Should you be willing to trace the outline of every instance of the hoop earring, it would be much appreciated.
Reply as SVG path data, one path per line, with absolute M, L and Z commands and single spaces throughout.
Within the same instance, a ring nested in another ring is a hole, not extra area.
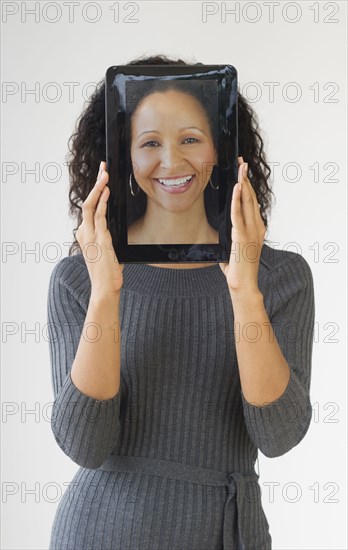
M 213 188 L 211 189 L 218 190 L 219 189 L 219 185 L 216 186 L 218 187 L 215 187 L 212 185 L 211 176 L 209 182 L 211 187 Z
M 129 180 L 129 184 L 131 193 L 133 196 L 137 196 L 139 193 L 139 189 L 140 189 L 138 185 L 138 188 L 137 193 L 134 193 L 132 187 L 132 171 L 130 174 Z

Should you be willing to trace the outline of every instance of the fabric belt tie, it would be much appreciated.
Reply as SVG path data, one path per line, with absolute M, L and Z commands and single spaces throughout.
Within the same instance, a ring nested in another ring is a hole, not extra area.
M 167 477 L 173 479 L 206 485 L 227 486 L 228 491 L 224 511 L 223 534 L 223 550 L 248 550 L 246 545 L 245 526 L 248 530 L 248 525 L 244 525 L 243 507 L 246 500 L 251 501 L 250 496 L 246 496 L 247 483 L 258 483 L 259 475 L 254 471 L 248 474 L 242 474 L 238 472 L 227 473 L 219 471 L 171 461 L 157 459 L 149 457 L 140 457 L 120 455 L 110 455 L 98 470 L 147 474 Z M 253 487 L 253 495 L 255 495 L 255 487 Z

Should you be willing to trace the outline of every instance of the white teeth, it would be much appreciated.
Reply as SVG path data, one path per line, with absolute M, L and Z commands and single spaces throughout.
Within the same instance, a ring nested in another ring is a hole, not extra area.
M 169 180 L 165 179 L 159 179 L 158 181 L 164 185 L 172 187 L 178 186 L 183 184 L 189 181 L 192 177 L 193 176 L 187 176 L 189 177 L 182 178 L 178 178 Z

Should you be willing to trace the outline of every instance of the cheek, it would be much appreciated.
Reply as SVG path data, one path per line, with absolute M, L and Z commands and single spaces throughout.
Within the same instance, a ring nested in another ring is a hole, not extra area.
M 134 173 L 135 177 L 137 173 L 141 176 L 146 176 L 152 172 L 154 167 L 156 163 L 154 155 L 151 155 L 145 151 L 136 151 L 132 156 L 132 160 Z
M 214 162 L 214 151 L 211 147 L 211 146 L 207 145 L 207 146 L 197 149 L 197 151 L 195 157 L 197 161 L 201 167 L 204 163 L 207 164 L 213 164 Z

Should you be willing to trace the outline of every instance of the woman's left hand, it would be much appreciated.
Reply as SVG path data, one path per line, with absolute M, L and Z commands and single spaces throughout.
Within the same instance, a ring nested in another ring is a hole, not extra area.
M 233 191 L 231 204 L 232 240 L 232 246 L 229 263 L 219 263 L 221 269 L 226 277 L 229 288 L 231 292 L 238 293 L 245 290 L 249 292 L 259 291 L 258 282 L 258 278 L 259 262 L 264 239 L 266 233 L 266 229 L 261 216 L 256 194 L 247 176 L 247 170 L 244 175 L 243 168 L 245 165 L 243 157 L 238 157 L 239 166 L 238 177 L 238 184 L 235 184 Z M 241 183 L 242 189 L 238 190 Z

